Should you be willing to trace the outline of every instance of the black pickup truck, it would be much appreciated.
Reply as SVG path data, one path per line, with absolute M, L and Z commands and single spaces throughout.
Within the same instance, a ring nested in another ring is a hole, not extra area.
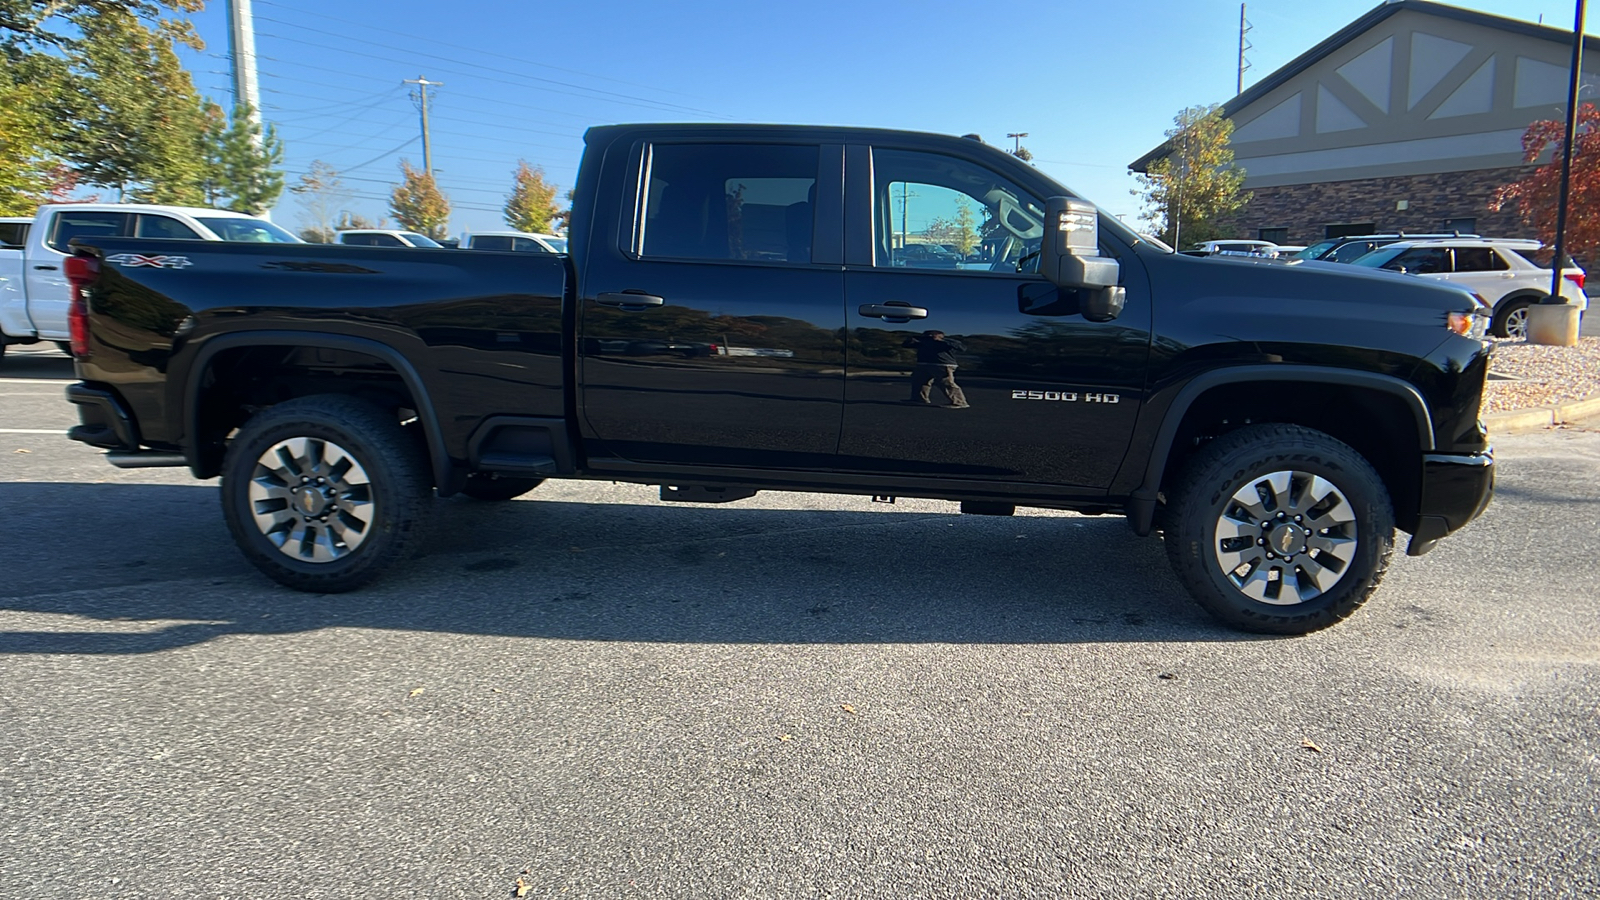
M 1239 629 L 1302 634 L 1348 617 L 1378 586 L 1401 529 L 1416 556 L 1481 513 L 1492 495 L 1492 457 L 1478 412 L 1488 364 L 1481 307 L 1469 292 L 1407 276 L 1317 263 L 1181 256 L 1138 235 L 1022 161 L 974 139 L 877 130 L 788 126 L 638 125 L 591 128 L 574 196 L 569 256 L 467 251 L 81 238 L 67 271 L 76 289 L 71 316 L 81 423 L 70 436 L 106 450 L 113 465 L 186 465 L 198 479 L 220 477 L 225 518 L 242 552 L 267 575 L 294 588 L 333 593 L 366 583 L 418 549 L 435 494 L 504 501 L 556 476 L 660 484 L 662 499 L 717 504 L 773 489 L 949 499 L 969 513 L 1005 515 L 1022 506 L 1125 515 L 1138 535 L 1161 531 L 1178 576 L 1204 608 Z

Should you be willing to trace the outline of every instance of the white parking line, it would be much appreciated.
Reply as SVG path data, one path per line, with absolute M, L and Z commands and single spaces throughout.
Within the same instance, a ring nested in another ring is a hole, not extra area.
M 39 385 L 66 385 L 78 383 L 76 380 L 54 379 L 12 378 L 0 378 L 0 384 Z
M 64 435 L 68 433 L 64 430 L 23 429 L 0 428 L 0 434 L 51 434 Z

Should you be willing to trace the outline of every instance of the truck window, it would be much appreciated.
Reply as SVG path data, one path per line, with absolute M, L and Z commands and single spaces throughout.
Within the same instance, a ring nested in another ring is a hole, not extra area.
M 648 150 L 648 189 L 640 219 L 636 224 L 635 248 L 642 257 L 800 263 L 810 263 L 819 150 L 816 146 L 656 144 Z
M 873 152 L 874 190 L 875 265 L 912 268 L 983 271 L 1011 274 L 1037 271 L 1038 252 L 1043 235 L 1044 203 L 1006 178 L 968 161 L 936 154 L 875 148 Z
M 341 243 L 348 245 L 361 246 L 375 246 L 402 247 L 407 245 L 396 236 L 385 234 L 344 234 L 341 239 Z
M 69 252 L 70 241 L 77 237 L 123 237 L 129 218 L 129 213 L 97 211 L 63 211 L 57 213 L 48 243 L 51 248 L 64 253 Z
M 532 239 L 519 237 L 512 240 L 512 249 L 521 252 L 528 252 L 545 253 L 550 252 L 542 244 L 537 241 Z
M 504 236 L 492 235 L 490 236 L 474 236 L 471 241 L 471 249 L 491 251 L 507 251 L 513 249 L 511 236 Z
M 9 248 L 20 248 L 24 246 L 30 223 L 24 222 L 0 222 L 0 247 Z
M 201 240 L 200 236 L 192 229 L 175 219 L 166 216 L 145 214 L 140 214 L 135 236 L 141 238 L 152 238 L 190 240 Z

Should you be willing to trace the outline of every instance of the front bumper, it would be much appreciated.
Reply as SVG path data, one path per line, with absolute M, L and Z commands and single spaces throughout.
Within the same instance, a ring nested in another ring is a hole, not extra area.
M 1407 549 L 1407 555 L 1419 556 L 1428 552 L 1444 537 L 1469 523 L 1483 512 L 1492 498 L 1494 481 L 1494 458 L 1492 449 L 1480 453 L 1462 454 L 1424 454 L 1418 525 Z

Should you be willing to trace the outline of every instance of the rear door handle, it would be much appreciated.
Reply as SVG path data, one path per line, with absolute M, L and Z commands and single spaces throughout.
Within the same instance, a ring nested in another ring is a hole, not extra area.
M 36 270 L 47 271 L 57 271 L 59 267 L 52 265 L 36 265 L 32 268 Z
M 651 307 L 663 306 L 665 301 L 662 297 L 648 294 L 641 292 L 626 291 L 602 293 L 595 298 L 599 304 L 634 311 L 641 310 Z
M 862 304 L 858 310 L 859 315 L 866 317 L 881 318 L 886 320 L 904 322 L 913 319 L 925 319 L 929 314 L 926 308 L 917 307 L 898 301 L 892 301 L 882 304 Z

